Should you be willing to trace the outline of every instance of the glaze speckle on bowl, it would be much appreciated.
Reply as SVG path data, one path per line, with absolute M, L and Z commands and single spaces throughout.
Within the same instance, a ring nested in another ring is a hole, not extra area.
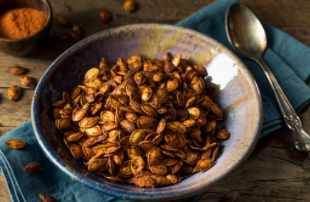
M 187 29 L 170 25 L 148 24 L 140 24 L 119 27 L 98 33 L 87 38 L 72 47 L 53 62 L 38 83 L 32 105 L 32 121 L 37 139 L 45 154 L 55 165 L 74 179 L 100 192 L 121 198 L 139 200 L 172 200 L 188 197 L 205 191 L 209 187 L 229 174 L 249 156 L 254 148 L 260 133 L 262 122 L 262 107 L 260 95 L 253 77 L 239 59 L 226 48 L 214 40 L 197 32 Z M 217 100 L 221 108 L 228 114 L 224 123 L 231 134 L 230 140 L 224 141 L 221 153 L 213 167 L 208 171 L 195 174 L 174 185 L 154 189 L 114 183 L 87 171 L 82 164 L 74 159 L 63 143 L 62 137 L 54 126 L 51 104 L 60 98 L 62 91 L 70 91 L 83 80 L 83 76 L 88 69 L 99 64 L 102 57 L 108 58 L 114 64 L 118 57 L 127 58 L 135 54 L 141 54 L 148 58 L 161 58 L 166 52 L 170 52 L 174 55 L 180 52 L 182 56 L 196 64 L 203 64 L 208 71 L 207 83 L 216 87 Z

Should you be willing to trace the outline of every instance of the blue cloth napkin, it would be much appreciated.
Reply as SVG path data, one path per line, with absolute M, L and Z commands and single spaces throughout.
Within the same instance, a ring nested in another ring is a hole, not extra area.
M 4 136 L 0 138 L 0 171 L 6 179 L 8 188 L 14 202 L 39 202 L 38 193 L 46 193 L 54 197 L 61 202 L 121 202 L 126 201 L 102 194 L 88 188 L 74 181 L 55 167 L 45 156 L 41 150 L 35 138 L 32 128 L 31 123 L 27 123 L 13 130 Z M 310 68 L 307 63 L 310 62 L 310 49 L 285 33 L 278 30 L 268 25 L 264 25 L 268 38 L 268 48 L 263 57 L 274 73 L 280 84 L 293 106 L 299 114 L 306 110 L 309 105 L 310 95 L 310 91 L 305 82 L 308 78 L 310 73 Z M 178 25 L 191 28 L 215 38 L 226 46 L 231 48 L 226 37 L 224 25 L 224 18 L 226 10 L 232 4 L 237 2 L 234 0 L 219 0 L 214 3 L 205 7 L 188 18 L 176 24 Z M 262 95 L 264 110 L 264 121 L 262 135 L 270 133 L 284 125 L 283 121 L 273 94 L 269 85 L 263 73 L 256 63 L 242 58 L 244 62 L 250 70 L 256 79 Z M 38 175 L 30 176 L 21 170 L 31 161 L 40 162 L 43 166 L 42 172 Z M 12 138 L 24 140 L 28 145 L 22 150 L 13 150 L 4 145 L 5 141 Z M 187 201 L 194 202 L 198 200 L 201 194 L 191 198 L 179 201 Z
M 287 97 L 298 114 L 300 114 L 308 109 L 310 100 L 310 91 L 308 85 L 305 83 L 309 77 L 310 73 L 310 49 L 299 41 L 285 33 L 273 27 L 263 23 L 267 35 L 268 45 L 267 49 L 263 56 L 266 62 L 274 74 Z M 215 39 L 227 47 L 233 50 L 232 46 L 229 43 L 225 30 L 225 14 L 228 7 L 233 4 L 239 2 L 236 0 L 219 0 L 214 3 L 202 9 L 184 20 L 180 21 L 177 25 L 186 27 L 203 33 Z M 284 122 L 279 108 L 272 90 L 262 70 L 257 63 L 251 60 L 240 57 L 242 60 L 249 69 L 256 80 L 262 96 L 263 106 L 263 124 L 261 136 L 262 137 L 284 126 Z

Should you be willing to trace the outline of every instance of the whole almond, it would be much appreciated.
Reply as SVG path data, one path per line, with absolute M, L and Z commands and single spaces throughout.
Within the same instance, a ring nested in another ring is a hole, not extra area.
M 23 86 L 30 87 L 35 87 L 37 83 L 35 79 L 29 76 L 23 75 L 21 76 L 20 77 L 20 81 Z
M 41 194 L 40 192 L 39 197 L 43 202 L 57 202 L 57 201 L 54 197 L 50 196 L 47 194 Z
M 21 75 L 25 73 L 26 71 L 26 69 L 22 67 L 18 66 L 13 66 L 8 68 L 8 72 L 14 75 Z
M 29 174 L 34 175 L 38 174 L 42 169 L 42 167 L 40 163 L 36 162 L 32 162 L 30 163 L 25 167 L 24 167 L 23 171 Z
M 6 140 L 5 145 L 6 145 L 13 149 L 15 149 L 19 150 L 24 148 L 26 144 L 24 141 L 17 139 L 11 139 L 7 141 Z
M 83 36 L 84 32 L 84 28 L 80 25 L 76 24 L 77 25 L 73 25 L 72 30 L 73 32 L 80 36 Z
M 9 88 L 8 91 L 8 96 L 11 101 L 15 101 L 16 100 L 20 97 L 21 91 L 19 87 L 17 86 L 13 86 Z
M 105 10 L 102 10 L 99 14 L 101 21 L 105 23 L 109 22 L 111 19 L 111 13 L 108 11 L 104 9 Z
M 58 24 L 63 27 L 68 27 L 72 26 L 72 24 L 66 17 L 62 16 L 58 16 L 56 19 Z
M 233 202 L 237 201 L 240 196 L 240 194 L 238 192 L 234 191 L 232 192 L 224 193 L 220 200 L 220 202 Z
M 138 5 L 132 0 L 126 0 L 124 3 L 124 8 L 126 12 L 135 12 L 133 11 L 137 10 Z

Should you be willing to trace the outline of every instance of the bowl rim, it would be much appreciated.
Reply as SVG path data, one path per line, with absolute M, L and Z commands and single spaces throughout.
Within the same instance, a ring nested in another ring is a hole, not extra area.
M 146 200 L 174 200 L 189 197 L 204 192 L 210 186 L 224 178 L 242 164 L 250 155 L 254 149 L 259 137 L 262 127 L 263 115 L 263 109 L 261 95 L 259 89 L 255 80 L 251 73 L 239 58 L 229 49 L 214 39 L 197 31 L 186 28 L 173 25 L 154 23 L 144 23 L 140 24 L 136 24 L 121 26 L 105 30 L 94 34 L 77 43 L 68 49 L 52 62 L 43 75 L 37 85 L 34 94 L 31 106 L 31 118 L 32 124 L 36 138 L 41 148 L 50 161 L 57 167 L 73 179 L 95 190 L 108 195 L 124 199 Z M 125 191 L 116 187 L 107 186 L 88 178 L 65 164 L 64 162 L 53 150 L 44 137 L 43 132 L 39 125 L 40 121 L 36 110 L 40 104 L 40 95 L 43 90 L 44 85 L 50 74 L 59 61 L 65 60 L 68 55 L 86 44 L 90 43 L 98 37 L 112 31 L 123 30 L 129 28 L 139 28 L 144 26 L 159 27 L 163 27 L 166 29 L 178 30 L 192 33 L 197 37 L 203 38 L 213 44 L 217 44 L 224 48 L 221 50 L 236 61 L 240 67 L 240 71 L 245 75 L 247 75 L 246 79 L 253 90 L 253 94 L 257 101 L 257 108 L 258 116 L 255 124 L 256 126 L 255 133 L 251 139 L 247 142 L 249 146 L 244 149 L 239 157 L 232 164 L 232 165 L 219 175 L 208 181 L 205 184 L 183 188 L 184 189 L 165 190 L 161 192 L 148 192 L 150 191 L 137 192 L 133 189 L 129 189 Z
M 0 36 L 0 42 L 4 42 L 13 43 L 25 41 L 36 37 L 41 34 L 48 28 L 51 23 L 53 14 L 53 10 L 51 5 L 48 0 L 39 0 L 42 1 L 47 7 L 47 18 L 45 23 L 43 27 L 37 32 L 32 35 L 29 36 L 24 38 L 17 39 L 13 39 L 1 38 Z

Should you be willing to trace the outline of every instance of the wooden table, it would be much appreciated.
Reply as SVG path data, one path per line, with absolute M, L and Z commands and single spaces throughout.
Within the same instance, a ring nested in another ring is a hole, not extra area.
M 224 192 L 236 191 L 241 195 L 238 201 L 251 202 L 261 201 L 268 202 L 310 201 L 310 161 L 308 155 L 295 151 L 288 130 L 282 129 L 260 141 L 249 160 L 237 171 L 218 185 L 208 190 L 200 201 L 218 201 Z M 123 9 L 123 0 L 104 1 L 70 0 L 50 0 L 54 12 L 54 16 L 63 15 L 75 22 L 80 24 L 86 29 L 86 36 L 108 28 L 127 24 L 152 22 L 173 24 L 178 21 L 197 11 L 213 0 L 136 0 L 141 7 L 136 13 L 128 14 Z M 8 66 L 17 65 L 24 66 L 31 70 L 28 74 L 38 79 L 49 65 L 66 47 L 56 46 L 52 48 L 44 48 L 29 56 L 22 58 L 17 58 L 0 53 L 0 136 L 30 119 L 30 107 L 33 89 L 23 89 L 22 98 L 17 102 L 8 101 L 7 92 L 8 87 L 19 84 L 18 76 L 9 75 L 6 71 Z M 260 19 L 287 32 L 306 44 L 310 47 L 310 1 L 304 0 L 239 0 L 250 8 Z M 113 21 L 108 24 L 101 23 L 97 14 L 104 8 L 113 13 Z M 0 177 L 0 202 L 6 202 L 11 201 L 3 177 Z M 310 133 L 310 110 L 301 117 L 306 130 Z M 60 34 L 62 29 L 55 25 L 53 29 Z

